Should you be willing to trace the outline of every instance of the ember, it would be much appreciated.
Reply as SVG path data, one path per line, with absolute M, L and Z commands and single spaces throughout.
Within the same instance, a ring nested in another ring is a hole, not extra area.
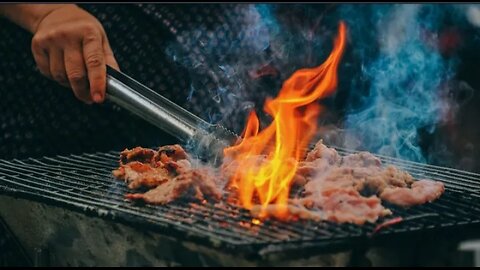
M 258 219 L 254 219 L 256 218 L 252 219 L 252 224 L 256 225 L 260 225 L 261 223 L 262 222 Z
M 250 72 L 249 73 L 250 77 L 251 77 L 254 79 L 258 79 L 265 76 L 271 76 L 275 77 L 279 75 L 279 71 L 270 65 L 266 65 L 264 66 L 263 66 L 257 70 Z

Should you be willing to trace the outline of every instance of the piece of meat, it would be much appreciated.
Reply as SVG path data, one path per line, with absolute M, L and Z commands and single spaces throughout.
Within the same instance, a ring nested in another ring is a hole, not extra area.
M 166 182 L 162 185 L 160 185 L 155 188 L 150 190 L 145 193 L 127 194 L 126 193 L 125 198 L 133 200 L 142 200 L 147 203 L 154 204 L 166 204 L 174 200 L 187 191 L 192 185 L 192 181 L 182 181 L 178 179 L 174 179 Z
M 302 187 L 306 185 L 307 182 L 308 184 L 309 179 L 308 177 L 300 174 L 295 174 L 292 181 L 292 185 L 296 187 Z
M 113 175 L 119 179 L 124 180 L 127 182 L 129 182 L 133 180 L 139 176 L 141 174 L 149 171 L 153 169 L 152 167 L 147 164 L 141 163 L 137 161 L 132 161 L 134 162 L 131 162 L 127 165 L 122 165 L 117 169 L 113 171 Z
M 408 207 L 434 201 L 444 192 L 445 188 L 443 183 L 441 182 L 429 180 L 420 180 L 414 182 L 411 186 L 411 188 L 401 187 L 386 187 L 380 195 L 380 197 L 384 200 L 396 205 L 404 207 Z
M 113 171 L 113 175 L 117 178 L 125 181 L 130 189 L 136 189 L 140 187 L 155 188 L 143 194 L 130 194 L 126 197 L 139 199 L 142 198 L 147 202 L 160 204 L 169 202 L 187 193 L 191 190 L 198 199 L 207 196 L 218 198 L 220 193 L 212 179 L 215 179 L 205 170 L 197 169 L 193 170 L 191 164 L 188 160 L 188 155 L 180 145 L 168 145 L 160 147 L 157 151 L 138 147 L 131 150 L 127 149 L 123 151 L 120 156 L 120 167 Z
M 319 173 L 325 172 L 333 167 L 331 163 L 330 165 L 329 160 L 320 158 L 310 161 L 305 161 L 299 162 L 299 163 L 296 174 L 308 178 L 312 177 Z
M 325 219 L 321 212 L 311 210 L 301 205 L 288 204 L 286 206 L 288 211 L 288 215 L 280 218 L 286 221 L 293 221 L 301 219 L 308 220 L 321 221 Z M 276 204 L 269 204 L 264 208 L 260 205 L 254 205 L 250 210 L 251 216 L 258 218 L 263 218 L 266 216 L 276 216 L 279 206 Z
M 307 157 L 310 161 L 301 162 L 297 171 L 297 181 L 304 184 L 304 193 L 307 197 L 296 199 L 296 203 L 302 203 L 305 207 L 321 209 L 324 219 L 340 223 L 349 222 L 357 224 L 376 221 L 380 217 L 391 213 L 381 205 L 381 199 L 388 200 L 394 204 L 405 205 L 420 204 L 438 198 L 443 191 L 443 185 L 432 184 L 432 181 L 423 183 L 422 181 L 416 182 L 410 174 L 393 166 L 383 166 L 378 158 L 367 152 L 362 152 L 345 156 L 339 161 L 334 152 L 330 151 L 328 147 L 324 146 L 319 142 L 316 146 L 314 151 Z
M 365 181 L 363 177 L 358 177 L 353 173 L 354 171 L 353 169 L 344 167 L 336 167 L 331 169 L 325 174 L 320 175 L 308 182 L 304 187 L 306 194 L 314 194 L 321 193 L 324 189 L 339 188 L 353 188 L 358 189 L 363 186 L 364 181 Z
M 377 196 L 364 197 L 359 194 L 355 189 L 330 189 L 325 191 L 317 198 L 308 197 L 297 200 L 291 200 L 290 204 L 286 205 L 288 212 L 287 216 L 278 217 L 278 209 L 279 205 L 271 204 L 264 207 L 260 205 L 255 205 L 250 211 L 253 216 L 261 218 L 268 216 L 275 216 L 290 222 L 298 219 L 305 219 L 317 221 L 330 221 L 338 223 L 352 223 L 362 225 L 367 222 L 374 222 L 379 218 L 391 214 L 390 210 L 384 208 L 381 204 L 381 200 Z
M 257 205 L 250 209 L 252 215 L 262 218 L 271 216 L 292 221 L 300 219 L 322 220 L 340 223 L 352 223 L 361 225 L 367 222 L 375 222 L 378 218 L 391 214 L 390 210 L 381 205 L 381 199 L 404 207 L 430 202 L 438 198 L 444 191 L 443 183 L 427 180 L 415 181 L 409 173 L 393 166 L 383 166 L 380 160 L 369 152 L 361 152 L 341 157 L 335 149 L 325 146 L 320 140 L 304 159 L 298 162 L 293 159 L 283 162 L 284 166 L 297 167 L 293 182 L 292 194 L 296 193 L 300 196 L 289 200 L 287 207 L 288 216 L 278 216 L 279 205 L 271 204 L 265 207 Z M 114 176 L 125 181 L 130 189 L 146 187 L 151 189 L 145 193 L 127 194 L 126 199 L 141 200 L 151 204 L 164 204 L 184 198 L 195 198 L 202 201 L 207 199 L 220 200 L 222 196 L 220 186 L 225 187 L 228 192 L 227 203 L 240 204 L 238 199 L 240 184 L 235 182 L 245 173 L 256 169 L 269 160 L 266 155 L 251 156 L 240 160 L 232 160 L 227 157 L 221 167 L 216 171 L 203 167 L 192 166 L 189 156 L 180 145 L 169 145 L 161 147 L 156 151 L 139 147 L 122 151 L 120 158 L 120 167 L 113 172 Z
M 342 166 L 355 167 L 366 167 L 373 166 L 380 167 L 382 164 L 379 158 L 376 157 L 372 154 L 368 152 L 358 152 L 360 153 L 350 154 L 348 155 L 343 157 L 341 162 Z
M 120 154 L 120 163 L 121 165 L 126 164 L 130 162 L 137 161 L 143 163 L 149 163 L 153 160 L 152 159 L 156 153 L 154 150 L 140 147 L 136 147 L 130 150 L 128 149 L 123 150 Z
M 312 161 L 319 158 L 326 159 L 331 165 L 335 164 L 341 160 L 340 156 L 334 148 L 330 148 L 324 145 L 322 140 L 320 140 L 320 141 L 316 143 L 315 147 L 308 153 L 305 159 L 305 161 Z
M 187 160 L 185 159 L 181 159 L 183 160 L 173 161 L 167 162 L 167 163 L 163 165 L 170 170 L 175 171 L 176 174 L 181 174 L 191 169 L 192 167 L 191 163 Z
M 382 169 L 382 174 L 381 176 L 385 181 L 388 186 L 398 187 L 402 187 L 409 186 L 414 183 L 414 179 L 408 172 L 404 171 L 401 170 L 393 166 L 389 165 L 383 170 Z
M 347 174 L 344 176 L 348 178 L 348 174 L 351 174 L 352 178 L 353 184 L 359 192 L 364 192 L 368 193 L 377 194 L 381 193 L 386 187 L 406 187 L 413 183 L 413 178 L 407 173 L 396 168 L 392 166 L 388 166 L 384 168 L 374 166 L 366 167 L 355 167 L 351 168 L 342 166 L 340 167 L 345 169 L 341 171 Z M 329 175 L 329 177 L 334 177 L 334 175 Z
M 167 181 L 172 178 L 173 172 L 167 170 L 166 168 L 160 167 L 155 168 L 150 166 L 149 164 L 144 164 L 137 161 L 129 163 L 125 165 L 121 165 L 121 167 L 113 172 L 114 176 L 125 181 L 130 189 L 136 189 L 142 186 L 150 188 L 155 187 Z
M 165 204 L 181 198 L 188 198 L 192 196 L 199 200 L 203 200 L 208 198 L 218 200 L 221 198 L 221 192 L 215 184 L 213 174 L 210 173 L 208 169 L 191 169 L 160 185 L 155 188 L 144 193 L 131 194 L 127 194 L 126 198 L 130 199 L 141 200 L 151 204 Z
M 191 165 L 189 161 L 185 158 L 189 157 L 180 145 L 173 145 L 169 146 L 162 146 L 156 151 L 139 147 L 137 147 L 131 150 L 127 149 L 121 152 L 120 167 L 113 171 L 113 175 L 117 178 L 125 181 L 130 189 L 136 189 L 142 187 L 153 188 L 171 179 L 172 179 L 180 173 L 190 169 Z
M 153 161 L 157 163 L 159 162 L 163 163 L 167 163 L 171 161 L 177 161 L 181 160 L 188 159 L 188 155 L 185 151 L 180 145 L 176 144 L 174 145 L 168 145 L 160 147 L 153 157 Z
M 294 177 L 293 184 L 298 186 L 302 186 L 309 182 L 311 178 L 318 174 L 324 173 L 333 167 L 337 166 L 341 160 L 341 158 L 335 149 L 325 146 L 320 140 L 315 146 L 313 150 L 308 153 L 304 161 L 300 161 L 297 168 L 296 173 Z
M 304 187 L 306 194 L 317 194 L 325 190 L 338 188 L 343 189 L 352 188 L 360 193 L 369 194 L 376 194 L 382 199 L 401 206 L 408 206 L 420 204 L 435 200 L 444 192 L 444 188 L 443 183 L 427 180 L 415 181 L 411 175 L 392 166 L 388 166 L 383 168 L 373 166 L 367 167 L 346 167 L 342 165 L 341 167 L 333 168 L 326 173 L 308 182 Z
M 406 187 L 413 183 L 413 178 L 406 172 L 392 166 L 383 167 L 380 159 L 367 152 L 361 152 L 345 156 L 341 159 L 334 149 L 329 148 L 319 141 L 316 145 L 314 150 L 309 153 L 306 160 L 311 160 L 309 161 L 300 162 L 297 174 L 305 178 L 297 177 L 300 182 L 306 182 L 305 187 L 306 193 L 313 194 L 323 186 L 338 187 L 354 187 L 357 191 L 370 194 L 379 194 L 387 187 Z
M 316 208 L 322 211 L 324 220 L 340 223 L 352 223 L 360 225 L 364 224 L 366 222 L 375 222 L 380 217 L 391 214 L 391 210 L 384 208 L 381 204 L 381 200 L 375 195 L 367 197 L 361 195 L 358 191 L 351 187 L 326 187 L 321 192 L 313 194 L 301 199 L 295 201 L 301 203 L 309 208 Z
M 362 225 L 366 222 L 375 222 L 380 217 L 391 214 L 390 210 L 384 208 L 381 204 L 381 200 L 376 196 L 365 197 L 360 195 L 360 193 L 352 188 L 344 188 L 340 189 L 328 189 L 321 193 L 322 198 L 319 201 L 321 209 L 324 211 L 326 220 L 341 223 L 353 223 L 358 225 Z

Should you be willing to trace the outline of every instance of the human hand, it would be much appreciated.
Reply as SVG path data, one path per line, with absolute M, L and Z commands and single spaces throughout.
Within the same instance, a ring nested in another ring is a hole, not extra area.
M 34 58 L 38 68 L 42 74 L 66 87 L 71 87 L 76 97 L 87 104 L 94 102 L 99 103 L 104 101 L 106 89 L 106 64 L 118 70 L 118 66 L 111 49 L 104 29 L 97 19 L 86 11 L 75 5 L 62 5 L 50 11 L 40 19 L 35 27 L 31 46 Z

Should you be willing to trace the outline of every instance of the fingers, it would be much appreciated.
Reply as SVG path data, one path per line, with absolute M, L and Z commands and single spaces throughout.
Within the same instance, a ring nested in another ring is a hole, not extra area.
M 49 58 L 46 49 L 41 46 L 40 42 L 38 42 L 38 40 L 34 38 L 32 42 L 32 46 L 31 47 L 33 56 L 38 68 L 40 72 L 40 73 L 48 78 L 52 79 L 52 77 L 50 73 Z
M 40 72 L 45 76 L 56 81 L 62 85 L 67 87 L 71 87 L 76 97 L 81 100 L 87 103 L 95 102 L 100 103 L 104 101 L 106 93 L 106 64 L 119 71 L 119 68 L 105 33 L 103 29 L 99 29 L 98 25 L 89 23 L 82 27 L 82 31 L 73 33 L 68 28 L 35 35 L 32 41 L 32 52 Z
M 88 104 L 92 103 L 91 95 L 90 95 L 88 79 L 81 47 L 80 45 L 69 47 L 65 50 L 64 55 L 66 74 L 71 87 L 76 97 L 82 101 Z
M 83 54 L 88 76 L 90 87 L 90 93 L 93 101 L 99 103 L 103 102 L 105 96 L 106 84 L 106 65 L 104 51 L 102 41 L 102 37 L 99 32 L 92 31 L 86 35 L 83 40 Z
M 53 79 L 63 86 L 68 87 L 69 87 L 65 69 L 64 58 L 63 51 L 59 49 L 54 49 L 49 51 L 49 59 L 50 73 Z

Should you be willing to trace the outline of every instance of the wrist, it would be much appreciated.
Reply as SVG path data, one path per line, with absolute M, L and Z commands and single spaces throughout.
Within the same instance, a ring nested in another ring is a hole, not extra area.
M 61 8 L 69 6 L 77 6 L 73 4 L 9 4 L 0 6 L 1 14 L 11 21 L 22 27 L 32 33 L 35 33 L 38 28 L 38 26 L 44 18 L 48 16 L 52 12 Z
M 73 4 L 36 4 L 37 7 L 33 7 L 32 17 L 27 27 L 27 31 L 28 30 L 33 34 L 37 32 L 38 28 L 42 21 L 52 13 L 60 9 L 70 6 L 76 6 Z

